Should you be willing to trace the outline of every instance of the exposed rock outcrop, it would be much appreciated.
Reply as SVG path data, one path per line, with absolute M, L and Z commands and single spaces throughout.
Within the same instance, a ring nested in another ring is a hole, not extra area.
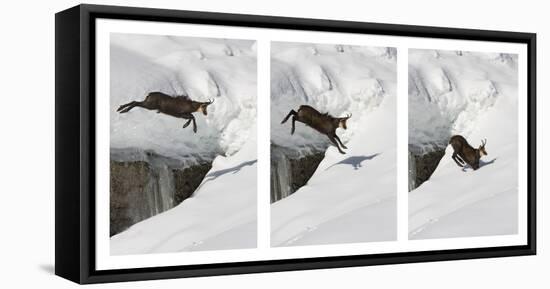
M 271 195 L 270 199 L 272 203 L 289 196 L 307 183 L 324 157 L 324 152 L 313 148 L 309 149 L 305 152 L 300 152 L 273 144 L 271 146 Z
M 110 236 L 114 235 L 123 231 L 132 225 L 143 220 L 163 212 L 176 206 L 184 200 L 191 196 L 211 167 L 211 161 L 200 161 L 186 164 L 162 157 L 149 154 L 144 160 L 122 160 L 112 157 L 110 164 Z

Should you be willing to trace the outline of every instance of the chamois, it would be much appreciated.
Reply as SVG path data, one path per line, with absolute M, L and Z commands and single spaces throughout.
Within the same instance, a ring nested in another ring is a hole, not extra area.
M 465 138 L 460 135 L 455 135 L 450 138 L 449 142 L 454 150 L 452 158 L 460 167 L 464 167 L 466 163 L 472 167 L 476 171 L 479 167 L 479 162 L 481 157 L 487 155 L 485 148 L 486 143 L 486 139 L 482 141 L 480 146 L 476 149 L 469 145 Z
M 329 139 L 337 148 L 340 153 L 345 154 L 340 147 L 347 149 L 347 148 L 336 134 L 336 129 L 340 127 L 347 130 L 346 122 L 352 115 L 350 114 L 345 117 L 336 118 L 327 113 L 321 113 L 312 107 L 307 105 L 301 105 L 297 111 L 291 110 L 286 117 L 282 120 L 281 124 L 284 124 L 292 115 L 292 123 L 291 134 L 294 134 L 295 128 L 295 122 L 297 121 L 301 122 L 323 134 L 327 135 Z
M 120 106 L 116 111 L 120 113 L 126 113 L 136 106 L 151 110 L 157 110 L 157 113 L 163 113 L 178 118 L 186 119 L 187 121 L 183 126 L 185 129 L 192 121 L 193 125 L 193 130 L 196 134 L 197 130 L 195 119 L 192 113 L 197 112 L 202 112 L 206 117 L 207 113 L 207 109 L 208 105 L 212 104 L 214 100 L 210 100 L 207 102 L 200 102 L 191 100 L 188 96 L 178 96 L 174 97 L 160 92 L 151 92 L 146 97 L 144 101 L 133 101 Z

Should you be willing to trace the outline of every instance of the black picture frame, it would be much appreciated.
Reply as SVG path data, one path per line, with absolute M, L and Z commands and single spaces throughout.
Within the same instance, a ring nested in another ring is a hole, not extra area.
M 512 256 L 536 254 L 536 34 L 512 32 L 403 25 L 247 15 L 126 7 L 91 5 L 83 4 L 58 13 L 55 17 L 56 141 L 55 251 L 55 274 L 81 284 L 233 274 L 359 266 Z M 381 254 L 259 261 L 231 263 L 108 270 L 95 270 L 95 162 L 95 19 L 113 19 L 154 21 L 265 28 L 287 29 L 433 38 L 506 42 L 527 44 L 528 50 L 527 88 L 528 92 L 528 234 L 528 245 L 513 246 Z

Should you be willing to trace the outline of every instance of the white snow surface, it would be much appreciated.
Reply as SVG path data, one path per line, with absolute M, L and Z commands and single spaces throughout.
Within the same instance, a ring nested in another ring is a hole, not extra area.
M 396 239 L 396 62 L 394 49 L 351 46 L 284 43 L 274 43 L 272 50 L 272 78 L 271 83 L 272 119 L 272 141 L 283 146 L 297 147 L 325 142 L 326 136 L 321 136 L 312 129 L 297 123 L 295 135 L 290 136 L 290 123 L 281 126 L 280 122 L 290 109 L 296 109 L 302 104 L 308 104 L 322 111 L 337 115 L 349 112 L 354 114 L 348 122 L 348 130 L 338 129 L 337 133 L 348 148 L 343 156 L 332 145 L 326 150 L 325 157 L 307 184 L 291 195 L 271 205 L 271 246 L 313 245 L 391 240 Z
M 139 254 L 171 252 L 256 248 L 257 182 L 257 159 L 256 130 L 254 126 L 249 138 L 241 150 L 229 157 L 219 156 L 214 160 L 211 169 L 193 195 L 174 208 L 138 223 L 121 233 L 111 237 L 110 245 L 111 255 Z
M 231 155 L 238 151 L 249 137 L 250 128 L 256 122 L 257 66 L 255 41 L 167 36 L 111 33 L 110 64 L 111 148 L 121 149 L 128 148 L 136 148 L 154 151 L 161 155 L 177 159 L 187 159 L 195 156 L 212 157 L 217 154 Z M 194 134 L 190 126 L 182 130 L 184 120 L 136 107 L 127 114 L 120 114 L 115 111 L 120 105 L 134 100 L 142 101 L 149 92 L 158 91 L 171 95 L 187 95 L 193 100 L 202 101 L 214 98 L 214 103 L 208 107 L 208 116 L 196 113 L 198 132 Z
M 452 146 L 447 146 L 444 156 L 430 179 L 409 193 L 409 237 L 413 239 L 459 237 L 517 234 L 518 198 L 518 117 L 517 106 L 518 94 L 517 85 L 518 79 L 517 56 L 508 54 L 464 52 L 427 50 L 409 50 L 409 143 L 419 147 L 435 143 L 447 145 L 449 137 L 454 134 L 462 134 L 473 147 L 478 147 L 482 139 L 487 139 L 486 149 L 489 155 L 481 158 L 481 167 L 475 172 L 471 168 L 461 169 L 451 158 L 453 151 Z

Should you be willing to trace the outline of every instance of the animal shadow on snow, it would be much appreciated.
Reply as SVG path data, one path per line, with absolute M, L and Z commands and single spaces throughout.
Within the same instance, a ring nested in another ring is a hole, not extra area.
M 375 154 L 367 156 L 352 156 L 338 162 L 328 167 L 325 171 L 333 167 L 333 166 L 345 164 L 343 165 L 351 165 L 355 171 L 362 167 L 362 162 L 367 160 L 371 160 L 381 154 L 379 153 L 375 153 Z
M 204 184 L 217 178 L 220 176 L 230 173 L 234 174 L 240 171 L 243 167 L 247 166 L 251 166 L 257 162 L 257 160 L 253 160 L 251 161 L 247 161 L 240 164 L 236 166 L 229 168 L 216 171 L 210 173 L 205 176 L 203 184 Z
M 488 161 L 487 162 L 480 159 L 479 163 L 479 167 L 478 170 L 487 165 L 489 165 L 493 164 L 496 160 L 498 158 L 493 158 L 492 160 Z M 470 171 L 475 171 L 471 168 L 472 167 L 468 165 L 464 167 L 463 166 L 462 171 L 465 172 L 467 171 L 466 168 L 469 168 Z

